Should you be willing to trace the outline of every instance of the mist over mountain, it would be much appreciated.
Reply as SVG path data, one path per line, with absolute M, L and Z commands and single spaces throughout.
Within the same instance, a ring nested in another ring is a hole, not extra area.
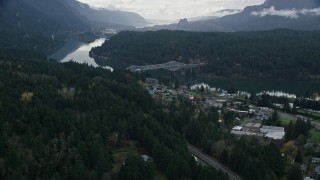
M 5 0 L 1 2 L 0 10 L 0 23 L 6 27 L 17 28 L 24 31 L 47 32 L 53 32 L 65 30 L 74 30 L 81 31 L 81 29 L 87 28 L 98 25 L 109 26 L 113 25 L 140 26 L 147 24 L 143 17 L 135 13 L 123 11 L 114 11 L 103 9 L 95 9 L 90 7 L 86 4 L 81 3 L 75 0 L 54 0 L 56 1 L 48 0 Z
M 164 27 L 156 27 L 156 29 L 173 29 L 177 30 L 200 31 L 244 31 L 267 30 L 282 28 L 292 29 L 297 30 L 320 30 L 320 0 L 266 0 L 263 4 L 255 6 L 250 6 L 245 8 L 242 12 L 214 19 L 201 21 L 192 22 L 187 26 L 179 26 L 179 24 L 174 24 Z
M 149 23 L 141 16 L 139 14 L 130 12 L 117 10 L 111 7 L 110 9 L 110 7 L 106 9 L 97 9 L 93 8 L 86 4 L 79 2 L 76 0 L 66 0 L 66 1 L 70 6 L 80 14 L 85 17 L 91 22 L 95 24 L 117 24 L 135 26 L 143 26 Z

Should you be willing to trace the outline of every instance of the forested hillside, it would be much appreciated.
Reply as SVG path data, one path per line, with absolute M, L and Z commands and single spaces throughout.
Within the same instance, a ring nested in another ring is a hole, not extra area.
M 92 51 L 95 55 L 106 57 L 102 59 L 96 59 L 102 64 L 110 61 L 121 63 L 128 66 L 133 64 L 136 65 L 162 63 L 170 61 L 178 61 L 188 63 L 205 62 L 209 64 L 202 69 L 202 72 L 215 76 L 219 76 L 235 78 L 269 79 L 319 79 L 320 71 L 320 53 L 319 49 L 320 45 L 320 31 L 309 32 L 286 30 L 280 30 L 256 32 L 213 33 L 173 31 L 165 31 L 147 32 L 122 32 L 112 38 L 101 47 L 94 48 Z
M 39 60 L 33 60 L 1 59 L 0 64 L 0 122 L 0 179 L 107 179 L 111 178 L 120 179 L 152 179 L 155 171 L 164 173 L 168 179 L 225 179 L 224 175 L 214 170 L 196 165 L 194 159 L 188 151 L 184 139 L 170 127 L 164 123 L 163 116 L 157 116 L 155 112 L 158 106 L 132 75 L 116 71 L 112 73 L 101 68 L 96 69 L 88 66 L 71 63 L 61 64 Z M 126 165 L 117 170 L 115 168 L 114 150 L 121 148 L 128 141 L 136 141 L 140 149 L 155 159 L 153 163 L 145 162 L 137 156 L 129 156 Z

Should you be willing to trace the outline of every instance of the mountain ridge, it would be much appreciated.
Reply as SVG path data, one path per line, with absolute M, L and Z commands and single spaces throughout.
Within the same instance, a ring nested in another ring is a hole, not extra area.
M 77 30 L 94 26 L 133 26 L 140 26 L 148 24 L 146 20 L 141 16 L 135 13 L 123 11 L 114 11 L 103 9 L 95 9 L 86 4 L 73 0 L 58 0 L 54 1 L 48 0 L 5 0 L 1 2 L 0 22 L 15 27 L 16 24 L 20 24 L 20 28 L 24 31 L 48 31 Z
M 66 0 L 67 3 L 72 7 L 78 11 L 78 13 L 85 17 L 90 21 L 96 24 L 96 23 L 101 24 L 117 24 L 121 25 L 138 26 L 143 26 L 149 23 L 143 18 L 143 17 L 136 13 L 125 11 L 116 10 L 102 9 L 95 9 L 86 4 L 80 2 L 76 0 Z
M 254 31 L 269 30 L 283 28 L 297 30 L 320 30 L 320 1 L 316 0 L 306 0 L 302 1 L 296 0 L 266 0 L 263 4 L 254 6 L 248 6 L 241 12 L 229 15 L 214 19 L 190 22 L 188 26 L 181 26 L 178 24 L 173 24 L 166 26 L 155 26 L 154 28 L 155 30 L 162 29 L 177 30 L 196 31 L 227 31 L 231 32 L 236 31 Z

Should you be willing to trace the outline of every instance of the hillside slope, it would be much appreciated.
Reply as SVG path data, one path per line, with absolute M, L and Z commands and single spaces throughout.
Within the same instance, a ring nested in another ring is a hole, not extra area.
M 320 77 L 320 63 L 319 59 L 320 55 L 318 48 L 320 45 L 320 32 L 297 31 L 287 30 L 274 30 L 272 31 L 244 32 L 225 33 L 209 32 L 158 31 L 154 32 L 122 32 L 112 38 L 100 47 L 96 47 L 91 51 L 96 55 L 106 57 L 103 59 L 97 59 L 101 64 L 105 60 L 123 64 L 127 67 L 131 65 L 139 65 L 163 63 L 171 61 L 179 61 L 185 63 L 190 63 L 205 62 L 209 64 L 201 68 L 203 73 L 226 77 L 237 78 L 266 79 L 311 79 Z
M 120 176 L 124 179 L 131 179 L 133 172 L 140 179 L 152 179 L 155 169 L 162 172 L 170 179 L 183 179 L 195 177 L 202 179 L 227 179 L 224 175 L 214 170 L 197 165 L 187 148 L 185 140 L 175 131 L 163 123 L 163 119 L 154 115 L 157 106 L 146 91 L 140 86 L 135 78 L 129 74 L 116 71 L 112 73 L 101 68 L 95 68 L 73 63 L 60 64 L 55 62 L 51 62 L 31 60 L 0 59 L 0 77 L 6 81 L 0 81 L 0 164 L 1 170 L 0 179 L 103 179 L 107 178 L 115 179 Z M 131 141 L 137 142 L 137 161 L 133 161 L 120 150 L 122 157 L 119 163 L 113 153 L 126 145 Z M 147 153 L 154 159 L 154 163 L 145 163 L 138 153 Z M 125 167 L 122 163 L 130 161 Z M 178 170 L 173 170 L 172 167 L 178 167 Z M 117 169 L 115 164 L 120 164 Z M 122 167 L 128 168 L 123 171 Z

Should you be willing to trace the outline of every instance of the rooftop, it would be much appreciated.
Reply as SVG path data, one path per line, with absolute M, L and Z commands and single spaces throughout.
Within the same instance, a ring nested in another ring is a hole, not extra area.
M 231 134 L 240 135 L 240 136 L 243 135 L 248 135 L 257 136 L 261 136 L 262 138 L 263 135 L 259 133 L 252 132 L 246 131 L 237 131 L 233 130 L 232 129 Z
M 265 137 L 277 140 L 283 139 L 283 138 L 285 134 L 285 132 L 270 132 L 266 134 Z
M 240 126 L 236 126 L 232 128 L 232 130 L 239 131 L 243 130 L 242 129 L 242 127 Z
M 284 127 L 269 126 L 267 126 L 263 125 L 261 129 L 260 128 L 261 132 L 265 133 L 272 132 L 284 132 Z

